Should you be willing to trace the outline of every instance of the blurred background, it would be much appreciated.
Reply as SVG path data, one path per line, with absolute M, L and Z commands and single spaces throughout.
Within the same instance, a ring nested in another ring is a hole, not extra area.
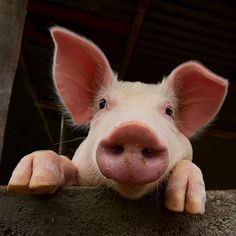
M 198 60 L 211 70 L 223 77 L 229 79 L 230 87 L 226 101 L 218 117 L 201 137 L 192 140 L 194 152 L 194 161 L 203 171 L 207 189 L 225 189 L 236 188 L 236 48 L 236 3 L 232 0 L 219 1 L 169 0 L 76 0 L 29 0 L 22 41 L 20 57 L 12 91 L 0 167 L 0 184 L 6 184 L 17 162 L 25 155 L 35 150 L 50 149 L 61 152 L 71 158 L 75 150 L 86 135 L 85 131 L 81 129 L 72 129 L 64 124 L 62 114 L 57 108 L 56 97 L 53 91 L 51 72 L 53 45 L 48 29 L 52 26 L 57 25 L 66 27 L 92 40 L 102 49 L 108 58 L 114 70 L 118 72 L 121 79 L 131 81 L 140 81 L 148 83 L 155 83 L 159 81 L 179 64 L 188 60 Z M 64 142 L 60 147 L 60 139 Z

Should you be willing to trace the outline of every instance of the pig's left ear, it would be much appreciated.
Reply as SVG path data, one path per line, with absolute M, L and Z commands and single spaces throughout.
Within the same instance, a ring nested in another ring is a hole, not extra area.
M 205 126 L 215 117 L 222 105 L 226 95 L 228 87 L 228 81 L 213 73 L 198 63 L 193 61 L 182 64 L 172 71 L 167 80 L 168 86 L 173 89 L 177 97 L 178 110 L 176 114 L 177 124 L 182 133 L 188 137 L 192 137 L 199 129 Z
M 54 27 L 50 29 L 54 42 L 55 46 L 53 66 L 53 75 L 56 87 L 64 102 L 71 114 L 74 121 L 78 123 L 84 123 L 89 121 L 92 117 L 92 110 L 91 106 L 94 98 L 100 88 L 105 86 L 112 82 L 114 75 L 107 59 L 101 50 L 94 44 L 90 41 L 62 27 Z

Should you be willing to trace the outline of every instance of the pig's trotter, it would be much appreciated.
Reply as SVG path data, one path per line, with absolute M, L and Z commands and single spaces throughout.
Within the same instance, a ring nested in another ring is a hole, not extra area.
M 38 151 L 30 154 L 24 157 L 19 163 L 15 169 L 9 182 L 8 187 L 8 191 L 22 193 L 35 193 L 39 194 L 48 193 L 52 193 L 56 191 L 60 186 L 65 185 L 77 185 L 77 169 L 72 162 L 65 157 L 57 155 L 54 151 Z
M 196 165 L 191 162 L 186 160 L 183 160 L 178 162 L 170 176 L 167 187 L 166 192 L 166 197 L 165 204 L 167 208 L 173 211 L 181 212 L 185 210 L 186 212 L 194 214 L 203 214 L 205 210 L 205 203 L 206 199 L 205 188 L 203 177 L 200 169 Z

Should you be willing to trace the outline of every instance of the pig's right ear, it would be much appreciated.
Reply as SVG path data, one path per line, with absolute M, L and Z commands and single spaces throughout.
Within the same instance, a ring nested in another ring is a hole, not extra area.
M 99 89 L 111 83 L 114 75 L 107 59 L 101 50 L 94 44 L 90 41 L 62 27 L 52 27 L 50 30 L 55 46 L 53 66 L 53 75 L 56 86 L 66 106 L 72 115 L 73 120 L 78 123 L 88 122 L 92 117 L 92 111 L 91 104 Z

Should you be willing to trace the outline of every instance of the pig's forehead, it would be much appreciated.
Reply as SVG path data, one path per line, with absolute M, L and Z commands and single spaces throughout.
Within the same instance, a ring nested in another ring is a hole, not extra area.
M 119 81 L 115 83 L 110 87 L 109 92 L 112 96 L 112 94 L 115 96 L 140 96 L 138 97 L 142 96 L 146 97 L 147 96 L 162 96 L 168 98 L 172 97 L 171 96 L 171 91 L 169 91 L 166 87 L 164 83 L 156 84 L 148 84 L 140 82 L 127 82 Z

